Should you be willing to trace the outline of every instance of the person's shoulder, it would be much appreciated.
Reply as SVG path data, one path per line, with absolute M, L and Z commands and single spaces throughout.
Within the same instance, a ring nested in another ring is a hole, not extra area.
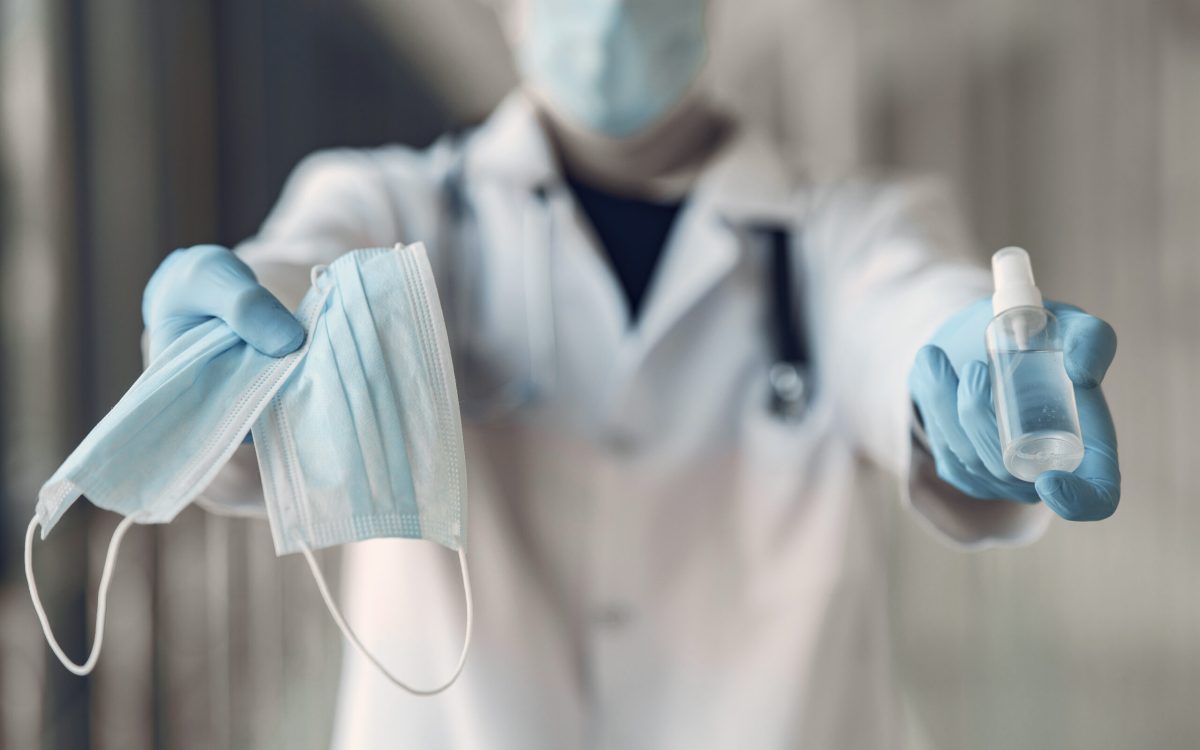
M 837 219 L 852 216 L 862 219 L 870 216 L 902 213 L 922 204 L 945 201 L 953 196 L 949 181 L 935 174 L 914 172 L 897 172 L 880 169 L 864 168 L 851 173 L 810 182 L 807 186 L 807 202 L 815 217 L 824 216 Z
M 844 268 L 871 258 L 909 259 L 915 262 L 934 257 L 960 259 L 974 244 L 952 183 L 944 178 L 926 174 L 900 174 L 876 171 L 861 172 L 813 186 L 805 223 L 805 235 L 816 257 L 836 259 L 836 267 Z
M 956 221 L 961 213 L 950 181 L 935 174 L 910 172 L 905 173 L 875 169 L 863 169 L 852 173 L 809 184 L 805 204 L 806 224 L 813 233 L 834 237 L 843 242 L 864 239 L 881 232 L 892 233 L 944 224 L 949 220 Z
M 319 150 L 303 158 L 293 170 L 289 183 L 309 191 L 326 193 L 331 191 L 343 192 L 382 191 L 388 193 L 404 194 L 415 189 L 437 190 L 462 153 L 462 135 L 452 134 L 441 137 L 431 145 L 423 148 L 394 144 L 363 148 L 338 147 Z

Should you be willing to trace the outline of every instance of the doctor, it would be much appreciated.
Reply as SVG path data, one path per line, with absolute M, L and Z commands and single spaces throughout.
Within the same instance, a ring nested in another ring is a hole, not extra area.
M 1099 385 L 1116 347 L 1111 327 L 1073 308 L 1057 305 L 1087 442 L 1085 463 L 1073 474 L 1050 472 L 1031 485 L 1008 476 L 1000 463 L 982 343 L 990 276 L 967 260 L 968 243 L 943 192 L 928 182 L 815 184 L 787 172 L 768 142 L 712 105 L 696 82 L 705 58 L 705 0 L 526 0 L 504 10 L 524 82 L 479 129 L 419 152 L 403 147 L 321 152 L 300 163 L 259 234 L 235 250 L 203 246 L 173 253 L 147 288 L 144 309 L 152 353 L 207 316 L 221 316 L 254 347 L 276 356 L 297 348 L 304 333 L 289 313 L 308 286 L 309 269 L 355 248 L 422 240 L 430 249 L 452 338 L 464 410 L 472 507 L 468 544 L 477 592 L 475 641 L 464 674 L 451 691 L 423 701 L 396 690 L 352 650 L 345 657 L 334 741 L 338 748 L 891 748 L 904 736 L 889 656 L 883 510 L 897 495 L 938 533 L 966 547 L 1027 542 L 1038 536 L 1055 513 L 1071 520 L 1100 519 L 1114 512 L 1119 493 L 1114 431 Z M 458 567 L 452 553 L 421 542 L 374 541 L 347 549 L 342 590 L 348 619 L 385 664 L 432 684 L 451 669 L 461 645 L 463 611 Z M 252 446 L 247 444 L 206 495 L 210 506 L 248 515 L 263 514 Z

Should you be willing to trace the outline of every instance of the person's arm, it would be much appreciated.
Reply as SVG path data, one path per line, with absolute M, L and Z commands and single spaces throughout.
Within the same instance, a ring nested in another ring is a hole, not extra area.
M 308 287 L 311 267 L 329 263 L 350 250 L 393 245 L 398 242 L 430 241 L 436 233 L 441 195 L 440 186 L 451 157 L 448 143 L 440 142 L 424 152 L 397 146 L 374 149 L 334 149 L 314 153 L 300 162 L 289 177 L 278 200 L 257 234 L 239 244 L 233 251 L 254 270 L 263 286 L 276 294 L 293 310 Z M 426 247 L 434 255 L 437 247 Z
M 990 274 L 969 258 L 969 240 L 946 188 L 934 180 L 895 183 L 862 182 L 841 185 L 815 197 L 806 232 L 817 274 L 815 334 L 822 386 L 832 389 L 843 426 L 868 457 L 900 478 L 902 500 L 943 537 L 966 546 L 1027 542 L 1041 534 L 1051 515 L 1044 505 L 974 498 L 939 477 L 935 458 L 922 444 L 922 428 L 909 386 L 909 376 L 918 352 L 947 320 L 990 292 Z

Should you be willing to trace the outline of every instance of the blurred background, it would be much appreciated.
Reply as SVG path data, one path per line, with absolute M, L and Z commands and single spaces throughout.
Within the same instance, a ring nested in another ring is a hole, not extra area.
M 979 240 L 979 256 L 1008 243 L 1033 250 L 1046 295 L 1076 303 L 1114 323 L 1122 344 L 1106 386 L 1118 426 L 1125 480 L 1122 506 L 1113 519 L 1094 525 L 1055 524 L 1033 548 L 965 554 L 946 549 L 897 510 L 892 551 L 894 633 L 906 700 L 937 748 L 1195 748 L 1200 744 L 1200 500 L 1192 471 L 1200 443 L 1200 312 L 1200 0 L 715 0 L 711 80 L 717 93 L 748 120 L 777 138 L 795 163 L 825 177 L 867 166 L 941 173 L 955 182 Z M 480 0 L 0 0 L 0 748 L 320 748 L 327 744 L 342 644 L 300 559 L 275 559 L 266 525 L 186 511 L 173 525 L 133 530 L 122 549 L 112 593 L 106 649 L 92 678 L 75 678 L 48 656 L 21 574 L 21 538 L 40 484 L 140 373 L 140 290 L 159 260 L 174 247 L 206 242 L 232 244 L 255 231 L 295 162 L 317 147 L 398 142 L 419 145 L 480 120 L 515 80 L 494 17 Z M 59 637 L 71 655 L 85 653 L 100 565 L 116 517 L 78 505 L 37 552 L 38 575 Z

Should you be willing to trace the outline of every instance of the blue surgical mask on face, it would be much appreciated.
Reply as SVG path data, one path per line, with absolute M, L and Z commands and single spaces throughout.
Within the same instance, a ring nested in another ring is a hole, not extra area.
M 86 675 L 94 666 L 102 644 L 106 593 L 117 546 L 131 523 L 167 523 L 200 494 L 252 427 L 276 554 L 303 552 L 332 616 L 349 640 L 396 685 L 417 694 L 434 694 L 452 685 L 462 668 L 471 632 L 471 596 L 463 544 L 466 517 L 465 462 L 457 396 L 444 326 L 431 271 L 422 245 L 350 252 L 329 266 L 314 269 L 314 283 L 297 311 L 307 337 L 300 350 L 278 359 L 259 354 L 216 318 L 195 327 L 162 353 L 39 492 L 38 508 L 26 535 L 26 575 L 45 634 L 56 655 L 73 672 Z M 381 536 L 432 540 L 458 552 L 467 596 L 467 637 L 456 669 L 445 685 L 427 690 L 412 688 L 390 674 L 366 649 L 341 616 L 313 555 L 313 550 Z M 96 505 L 125 515 L 113 537 L 102 576 L 94 648 L 83 665 L 71 663 L 52 636 L 32 575 L 31 548 L 38 525 L 46 535 L 68 507 L 83 494 Z
M 524 24 L 517 45 L 518 64 L 526 80 L 550 105 L 572 122 L 604 135 L 626 138 L 648 127 L 680 101 L 701 70 L 706 56 L 705 14 L 708 0 L 526 0 Z

